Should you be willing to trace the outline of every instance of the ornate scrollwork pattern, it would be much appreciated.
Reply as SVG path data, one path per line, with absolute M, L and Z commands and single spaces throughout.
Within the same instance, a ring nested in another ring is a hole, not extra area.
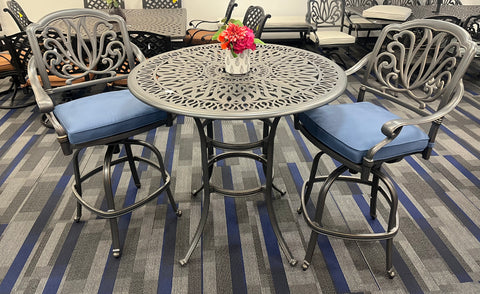
M 235 113 L 241 114 L 270 116 L 286 114 L 286 106 L 291 113 L 298 112 L 307 104 L 333 99 L 343 91 L 345 76 L 341 69 L 323 56 L 297 48 L 267 44 L 259 46 L 250 55 L 252 59 L 250 72 L 244 75 L 235 76 L 225 72 L 224 55 L 226 51 L 217 44 L 189 47 L 156 56 L 137 66 L 133 73 L 134 81 L 129 83 L 133 92 L 147 103 L 179 113 L 187 114 L 194 109 L 198 115 L 215 113 L 220 117 L 235 117 Z
M 354 7 L 363 6 L 370 7 L 376 5 L 376 1 L 374 0 L 346 0 L 345 2 L 345 6 L 348 7 Z
M 43 55 L 43 63 L 50 73 L 65 79 L 67 84 L 71 84 L 74 80 L 79 79 L 91 74 L 103 74 L 114 76 L 117 68 L 122 65 L 126 57 L 126 51 L 123 42 L 119 40 L 120 36 L 114 29 L 115 24 L 110 22 L 98 19 L 94 22 L 87 17 L 80 17 L 75 19 L 63 20 L 46 27 L 38 35 L 41 40 Z
M 336 0 L 332 1 L 328 0 L 322 0 L 318 1 L 309 1 L 309 7 L 311 14 L 311 22 L 315 23 L 316 25 L 320 25 L 325 24 L 334 25 L 341 20 L 343 12 L 342 1 Z
M 450 35 L 443 32 L 436 32 L 428 28 L 424 28 L 416 31 L 407 30 L 391 34 L 391 38 L 386 38 L 384 45 L 385 51 L 379 54 L 375 60 L 373 68 L 373 72 L 381 86 L 383 93 L 402 93 L 417 101 L 421 107 L 424 103 L 436 100 L 440 95 L 444 89 L 450 82 L 453 74 L 458 64 L 457 58 L 460 58 L 462 51 L 458 42 Z

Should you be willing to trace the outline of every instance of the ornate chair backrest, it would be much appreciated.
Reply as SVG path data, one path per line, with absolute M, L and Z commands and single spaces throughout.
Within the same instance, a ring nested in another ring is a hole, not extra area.
M 43 87 L 48 93 L 53 93 L 81 87 L 89 86 L 101 83 L 106 83 L 121 79 L 125 79 L 128 75 L 117 75 L 119 68 L 123 66 L 125 61 L 131 70 L 135 65 L 135 56 L 133 50 L 142 61 L 143 56 L 136 46 L 131 44 L 125 22 L 121 17 L 109 14 L 101 10 L 87 9 L 68 9 L 49 14 L 36 23 L 31 24 L 27 29 L 27 35 L 34 55 L 29 63 L 29 75 L 31 70 L 35 69 L 40 76 Z M 49 75 L 54 75 L 65 80 L 65 86 L 53 88 L 49 80 Z M 89 79 L 94 74 L 95 79 Z
M 144 9 L 165 9 L 178 8 L 182 8 L 182 4 L 181 0 L 177 0 L 174 4 L 172 0 L 142 0 L 142 4 Z
M 480 15 L 473 15 L 469 17 L 468 17 L 463 24 L 463 26 L 475 41 L 479 42 L 480 40 Z
M 105 0 L 84 0 L 84 8 L 97 9 L 108 9 L 110 8 Z M 125 7 L 125 5 L 124 1 L 120 1 L 122 2 L 119 2 L 120 8 L 124 9 Z
M 457 25 L 461 25 L 462 21 L 462 20 L 454 16 L 446 15 L 437 15 L 433 16 L 427 17 L 427 19 L 434 19 L 441 20 L 453 23 Z
M 7 48 L 11 56 L 11 61 L 14 66 L 21 74 L 19 77 L 21 85 L 22 84 L 26 83 L 27 69 L 28 63 L 33 54 L 25 31 L 8 36 L 4 36 L 4 41 Z
M 344 26 L 345 4 L 345 0 L 309 0 L 307 9 L 306 20 L 308 23 L 312 24 L 315 29 L 322 27 L 336 27 L 340 28 Z
M 265 12 L 263 8 L 259 6 L 249 6 L 247 10 L 244 15 L 243 24 L 249 28 L 252 29 L 255 35 L 255 38 L 261 38 L 261 36 L 263 32 L 264 26 L 268 18 L 272 17 L 271 16 L 270 14 L 265 14 Z
M 235 0 L 230 0 L 228 5 L 227 8 L 224 19 L 226 24 L 231 17 L 234 9 L 234 8 L 238 6 L 238 3 L 234 3 L 237 1 Z
M 360 7 L 358 6 L 371 7 L 379 4 L 377 2 L 376 0 L 345 0 L 345 6 L 348 7 Z
M 421 3 L 417 0 L 384 0 L 383 3 L 383 5 L 393 5 L 410 7 L 412 6 L 421 5 Z
M 466 31 L 458 25 L 439 20 L 425 19 L 419 19 L 399 24 L 393 24 L 384 28 L 380 34 L 368 60 L 362 83 L 362 90 L 359 95 L 358 100 L 363 101 L 365 91 L 371 92 L 412 111 L 413 115 L 420 117 L 431 114 L 455 105 L 459 102 L 463 95 L 458 95 L 459 91 L 463 92 L 462 78 L 475 54 L 476 46 Z M 441 118 L 432 124 L 430 132 L 432 142 L 441 123 Z M 429 153 L 423 156 L 428 158 Z
M 459 0 L 441 0 L 441 4 L 444 5 L 462 5 L 462 2 Z M 438 0 L 427 0 L 425 3 L 425 5 L 432 5 L 437 4 Z
M 11 0 L 6 2 L 7 8 L 4 8 L 4 11 L 9 13 L 10 14 L 21 31 L 25 31 L 26 27 L 33 22 L 29 20 L 29 19 L 19 3 L 14 0 Z

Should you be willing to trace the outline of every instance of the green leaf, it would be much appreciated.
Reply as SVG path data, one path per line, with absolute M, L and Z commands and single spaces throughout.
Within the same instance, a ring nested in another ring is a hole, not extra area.
M 257 44 L 265 44 L 263 41 L 257 38 L 254 38 L 254 43 Z

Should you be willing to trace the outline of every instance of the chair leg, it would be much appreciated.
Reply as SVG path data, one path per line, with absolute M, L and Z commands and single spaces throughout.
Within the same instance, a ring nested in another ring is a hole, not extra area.
M 74 187 L 80 196 L 82 195 L 81 181 L 81 177 L 80 175 L 78 158 L 80 150 L 76 150 L 74 153 L 73 158 L 73 165 L 75 180 L 75 185 Z M 82 214 L 82 206 L 81 204 L 78 200 L 76 203 L 76 216 L 74 217 L 74 221 L 78 223 L 80 221 Z
M 115 211 L 115 206 L 112 188 L 111 183 L 111 169 L 112 157 L 115 150 L 115 145 L 109 145 L 106 152 L 104 160 L 103 169 L 103 177 L 104 189 L 108 212 L 112 212 Z M 118 258 L 121 254 L 118 225 L 116 218 L 111 218 L 109 219 L 112 238 L 112 252 L 114 257 Z
M 378 189 L 379 181 L 379 177 L 374 174 L 373 176 L 371 192 L 370 207 L 370 216 L 373 218 L 371 219 L 376 219 L 376 213 L 377 201 Z
M 129 165 L 132 175 L 135 185 L 138 188 L 142 187 L 141 186 L 137 170 L 135 164 L 133 155 L 131 147 L 131 145 L 127 143 L 125 143 L 125 147 L 126 155 L 127 156 Z
M 325 152 L 320 152 L 318 153 L 317 153 L 313 160 L 310 174 L 309 179 L 305 184 L 306 188 L 305 193 L 305 204 L 308 203 L 313 187 L 315 181 L 316 173 L 318 169 L 319 160 L 324 153 Z M 300 214 L 303 212 L 301 205 L 297 210 L 297 213 Z
M 302 268 L 304 271 L 308 269 L 311 263 L 313 256 L 314 251 L 316 246 L 316 244 L 318 237 L 318 233 L 312 230 L 306 253 L 302 266 Z

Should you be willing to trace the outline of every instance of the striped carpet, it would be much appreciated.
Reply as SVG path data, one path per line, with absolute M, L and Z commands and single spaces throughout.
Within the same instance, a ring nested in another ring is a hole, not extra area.
M 439 136 L 433 156 L 428 162 L 415 155 L 388 167 L 387 172 L 394 180 L 399 193 L 400 230 L 394 241 L 394 266 L 398 276 L 391 280 L 385 277 L 384 242 L 354 242 L 320 236 L 311 267 L 302 272 L 301 265 L 310 233 L 301 215 L 296 214 L 301 186 L 306 178 L 316 149 L 294 129 L 291 116 L 283 118 L 278 129 L 275 150 L 275 184 L 286 191 L 286 196 L 278 196 L 274 203 L 281 230 L 299 264 L 295 268 L 289 265 L 280 250 L 271 228 L 263 197 L 259 194 L 238 200 L 213 194 L 205 232 L 189 263 L 182 268 L 178 262 L 185 254 L 199 219 L 202 206 L 201 197 L 192 198 L 191 191 L 199 187 L 201 174 L 198 136 L 193 119 L 179 116 L 171 128 L 162 127 L 145 134 L 143 138 L 159 147 L 172 177 L 172 190 L 184 216 L 177 218 L 169 205 L 165 195 L 133 213 L 120 217 L 119 222 L 123 253 L 120 259 L 111 258 L 109 225 L 86 210 L 80 223 L 74 223 L 75 203 L 71 190 L 72 174 L 71 158 L 63 155 L 53 133 L 40 123 L 38 110 L 32 107 L 18 110 L 0 110 L 0 293 L 334 293 L 480 293 L 480 99 L 476 97 L 480 92 L 478 66 L 472 66 L 465 78 L 466 97 L 447 119 Z M 338 185 L 327 200 L 327 216 L 332 224 L 354 230 L 361 228 L 375 230 L 385 215 L 385 203 L 379 202 L 380 217 L 374 222 L 368 217 L 367 196 L 358 187 Z M 248 160 L 229 159 L 214 168 L 214 181 L 223 187 L 251 188 L 263 180 L 260 166 Z M 141 170 L 142 188 L 137 190 L 130 179 L 128 169 L 118 165 L 113 172 L 117 206 L 130 203 L 155 188 L 160 175 L 154 170 Z M 255 121 L 216 122 L 219 131 L 216 135 L 228 141 L 246 141 L 261 135 L 261 125 Z M 81 168 L 87 170 L 102 162 L 102 148 L 85 151 L 81 157 Z M 85 190 L 85 198 L 100 205 L 101 178 L 92 178 Z M 347 92 L 334 103 L 350 102 L 356 96 L 359 77 L 350 76 Z M 351 66 L 362 54 L 354 47 L 344 59 Z M 336 163 L 326 157 L 321 164 L 322 172 L 333 169 Z

